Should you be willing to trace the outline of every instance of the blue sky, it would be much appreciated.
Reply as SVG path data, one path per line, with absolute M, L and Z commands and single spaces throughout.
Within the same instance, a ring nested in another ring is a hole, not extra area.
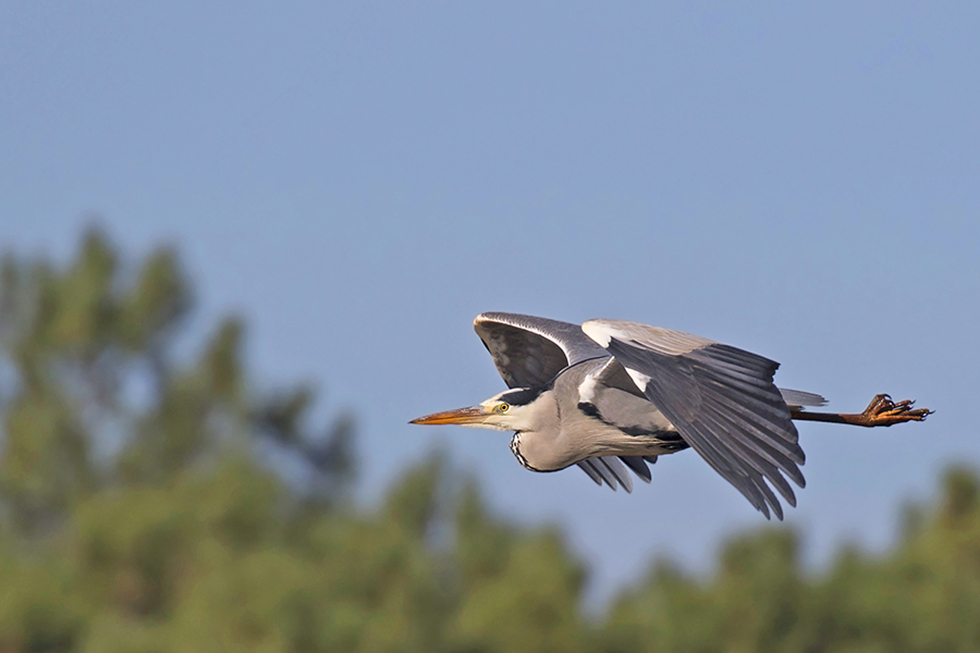
M 836 410 L 860 410 L 877 391 L 914 399 L 939 411 L 926 423 L 869 431 L 824 424 L 801 424 L 808 485 L 786 520 L 806 533 L 806 558 L 820 566 L 842 540 L 878 549 L 891 541 L 902 501 L 928 498 L 940 470 L 952 462 L 980 463 L 980 439 L 970 412 L 978 384 L 980 301 L 980 5 L 973 3 L 758 3 L 748 8 L 722 3 L 599 4 L 559 3 L 43 3 L 0 3 L 0 247 L 65 260 L 93 215 L 133 258 L 163 241 L 177 243 L 198 286 L 197 330 L 231 310 L 247 317 L 251 368 L 269 384 L 309 379 L 322 390 L 324 417 L 345 406 L 359 417 L 362 497 L 370 503 L 402 469 L 439 449 L 480 478 L 496 510 L 525 523 L 558 523 L 593 567 L 593 596 L 638 578 L 657 555 L 705 569 L 722 536 L 763 522 L 763 518 L 691 451 L 660 460 L 652 482 L 628 496 L 595 487 L 580 471 L 532 475 L 513 460 L 504 433 L 406 425 L 419 414 L 476 403 L 504 387 L 470 325 L 477 312 L 502 309 L 576 321 L 597 317 L 629 319 L 685 330 L 764 354 L 781 362 L 777 383 L 826 395 Z

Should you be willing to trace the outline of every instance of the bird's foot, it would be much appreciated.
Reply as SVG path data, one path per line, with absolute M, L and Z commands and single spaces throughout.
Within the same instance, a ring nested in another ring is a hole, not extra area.
M 930 414 L 934 412 L 928 409 L 914 409 L 914 400 L 905 400 L 894 403 L 888 394 L 879 394 L 874 397 L 868 406 L 860 415 L 860 424 L 867 427 L 884 426 L 890 426 L 894 424 L 910 421 L 923 421 Z

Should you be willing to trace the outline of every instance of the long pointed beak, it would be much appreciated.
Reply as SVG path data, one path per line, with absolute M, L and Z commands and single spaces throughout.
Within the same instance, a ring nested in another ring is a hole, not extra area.
M 469 424 L 482 423 L 487 416 L 486 410 L 481 406 L 469 407 L 441 412 L 421 417 L 410 421 L 411 424 L 435 425 L 452 424 Z

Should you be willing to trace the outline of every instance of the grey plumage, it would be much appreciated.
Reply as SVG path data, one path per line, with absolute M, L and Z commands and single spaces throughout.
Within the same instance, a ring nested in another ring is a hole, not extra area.
M 590 359 L 604 360 L 604 367 L 591 382 L 596 401 L 593 417 L 633 435 L 654 430 L 650 420 L 659 411 L 710 465 L 768 516 L 770 507 L 781 517 L 781 508 L 762 478 L 766 478 L 792 506 L 797 500 L 781 471 L 803 488 L 805 481 L 798 467 L 805 459 L 786 402 L 771 380 L 778 363 L 701 337 L 657 327 L 611 320 L 592 320 L 582 327 L 553 320 L 500 313 L 486 313 L 475 319 L 475 327 L 509 386 L 546 384 L 563 370 Z M 594 480 L 597 476 L 615 488 L 615 481 L 628 488 L 600 457 L 598 463 L 581 465 Z M 787 391 L 794 400 L 809 403 L 821 402 L 819 395 Z M 642 457 L 630 457 L 630 468 L 644 478 Z M 646 424 L 625 424 L 627 418 L 646 417 Z M 645 398 L 651 405 L 644 412 L 636 408 Z
M 536 387 L 546 385 L 566 367 L 591 358 L 603 358 L 607 356 L 604 350 L 595 343 L 584 336 L 579 326 L 550 319 L 503 313 L 483 313 L 474 320 L 474 328 L 490 353 L 499 372 L 509 387 Z
M 791 407 L 816 406 L 822 406 L 827 403 L 825 398 L 818 394 L 782 388 L 777 388 L 786 404 Z
M 818 394 L 777 388 L 772 381 L 779 364 L 770 359 L 698 336 L 637 323 L 611 320 L 591 320 L 580 326 L 555 320 L 503 313 L 482 313 L 473 324 L 509 389 L 475 407 L 439 413 L 414 420 L 414 424 L 460 424 L 515 431 L 511 447 L 521 464 L 535 471 L 555 471 L 576 464 L 596 483 L 632 491 L 631 471 L 646 482 L 651 480 L 650 466 L 658 457 L 690 447 L 766 516 L 784 517 L 778 496 L 794 507 L 797 499 L 788 480 L 803 488 L 806 483 L 800 468 L 806 461 L 793 420 L 804 406 L 820 406 L 826 401 Z
M 763 479 L 767 480 L 794 507 L 797 499 L 781 472 L 802 488 L 806 484 L 798 466 L 804 463 L 804 454 L 798 443 L 797 431 L 791 420 L 790 410 L 772 380 L 778 363 L 751 353 L 704 339 L 637 324 L 593 320 L 583 325 L 583 331 L 595 340 L 601 340 L 608 352 L 624 366 L 636 384 L 670 421 L 685 440 L 722 476 L 743 493 L 752 504 L 768 516 L 770 506 L 781 519 L 783 510 Z

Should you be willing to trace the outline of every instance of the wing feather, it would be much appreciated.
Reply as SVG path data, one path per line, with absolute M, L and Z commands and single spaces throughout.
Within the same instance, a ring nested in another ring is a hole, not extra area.
M 772 382 L 778 363 L 744 350 L 697 337 L 639 324 L 596 319 L 584 324 L 583 331 L 616 358 L 647 397 L 673 424 L 682 436 L 717 472 L 734 486 L 758 509 L 769 518 L 771 512 L 779 519 L 783 518 L 782 508 L 768 481 L 789 504 L 796 505 L 796 497 L 783 474 L 802 488 L 806 482 L 798 467 L 805 459 L 786 401 Z M 796 397 L 811 402 L 820 396 L 799 393 Z
M 588 458 L 578 462 L 577 465 L 595 482 L 600 485 L 604 482 L 615 491 L 620 484 L 629 494 L 633 488 L 632 478 L 628 472 L 627 467 L 632 470 L 646 482 L 650 482 L 651 476 L 643 457 L 635 456 L 627 456 L 623 457 L 598 457 Z
M 579 325 L 543 318 L 509 313 L 483 313 L 474 319 L 474 328 L 490 353 L 499 372 L 509 387 L 539 387 L 547 384 L 565 367 L 590 358 L 607 357 L 607 353 L 583 333 Z
M 604 465 L 618 482 L 625 489 L 627 493 L 631 493 L 633 488 L 632 478 L 628 471 L 621 461 L 616 456 L 605 456 L 597 458 L 601 465 Z
M 645 459 L 641 456 L 619 456 L 619 459 L 628 467 L 640 478 L 646 483 L 650 483 L 652 479 L 652 475 Z
M 783 496 L 795 508 L 796 500 L 793 490 L 779 472 L 777 466 L 768 460 L 765 455 L 761 455 L 749 438 L 737 437 L 732 440 L 732 449 L 756 471 L 763 475 Z M 719 431 L 736 433 L 737 425 L 732 424 L 730 420 L 719 420 L 715 414 L 705 417 L 705 422 Z
M 611 471 L 602 461 L 599 457 L 588 459 L 588 461 L 595 472 L 599 474 L 599 475 L 608 486 L 614 490 L 616 490 L 618 486 L 615 475 Z
M 743 448 L 748 450 L 782 470 L 800 487 L 805 487 L 805 480 L 796 462 L 781 452 L 769 446 L 764 440 L 764 434 L 760 437 L 746 437 L 741 432 L 742 425 L 730 417 L 719 413 L 718 418 L 713 421 L 724 432 L 733 434 L 733 440 L 739 443 Z
M 603 478 L 594 467 L 590 459 L 586 459 L 578 462 L 577 464 L 596 484 L 601 486 L 603 482 Z

